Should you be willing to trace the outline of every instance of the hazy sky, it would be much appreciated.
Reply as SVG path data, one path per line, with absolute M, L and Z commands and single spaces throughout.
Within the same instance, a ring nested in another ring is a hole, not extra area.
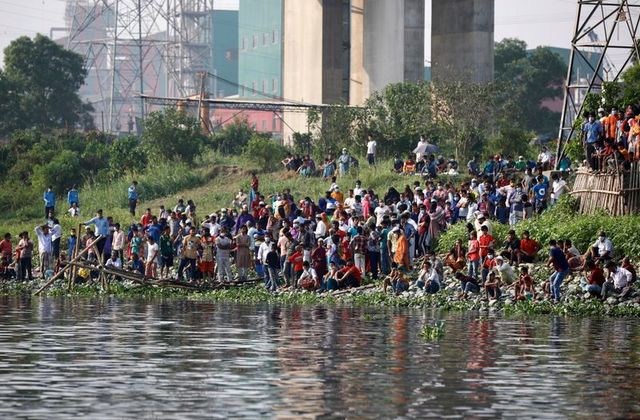
M 576 13 L 577 0 L 495 0 L 496 6 L 495 39 L 498 41 L 506 37 L 515 37 L 525 40 L 530 47 L 542 45 L 569 47 L 573 21 Z M 63 19 L 65 4 L 65 0 L 0 0 L 0 50 L 4 50 L 11 40 L 22 35 L 32 36 L 39 32 L 48 35 L 51 27 L 60 27 L 64 25 Z M 426 48 L 426 60 L 430 60 L 430 14 L 431 0 L 426 0 L 427 7 Z M 238 0 L 216 0 L 216 7 L 225 8 L 237 8 Z

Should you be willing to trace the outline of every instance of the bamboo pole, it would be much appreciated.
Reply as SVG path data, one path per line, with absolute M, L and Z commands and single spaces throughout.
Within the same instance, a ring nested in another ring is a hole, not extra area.
M 88 252 L 90 248 L 86 247 L 78 256 L 76 256 L 73 260 L 69 261 L 65 267 L 64 267 L 57 273 L 53 276 L 42 286 L 33 294 L 37 295 L 50 286 L 56 280 L 61 277 L 64 272 L 72 266 L 72 263 L 76 262 L 81 258 Z M 98 237 L 101 238 L 101 236 Z
M 81 231 L 83 225 L 79 224 L 77 232 L 76 241 L 72 254 L 69 258 L 70 261 L 76 257 L 78 253 L 80 246 L 80 239 L 79 235 Z M 71 273 L 68 286 L 68 290 L 70 291 L 74 288 L 77 273 L 77 269 L 74 267 L 71 268 Z

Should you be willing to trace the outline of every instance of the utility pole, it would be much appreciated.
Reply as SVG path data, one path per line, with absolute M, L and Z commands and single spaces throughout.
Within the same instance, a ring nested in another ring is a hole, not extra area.
M 141 0 L 138 0 L 137 4 L 138 16 L 138 35 L 139 57 L 139 73 L 140 89 L 140 117 L 142 122 L 144 119 L 144 99 L 142 95 L 144 94 L 144 74 L 143 59 L 142 26 L 142 13 Z
M 117 55 L 118 33 L 119 28 L 118 25 L 119 0 L 115 0 L 115 8 L 114 31 L 113 42 L 111 60 L 111 89 L 108 119 L 109 117 L 108 125 L 108 129 L 111 134 L 112 130 L 113 118 L 114 104 L 114 96 L 116 92 L 115 86 L 116 84 L 116 74 L 117 70 L 116 65 Z

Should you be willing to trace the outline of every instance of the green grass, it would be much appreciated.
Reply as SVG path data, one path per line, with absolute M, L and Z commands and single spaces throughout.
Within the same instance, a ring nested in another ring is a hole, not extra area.
M 440 321 L 432 325 L 427 324 L 423 326 L 422 331 L 421 329 L 420 336 L 426 341 L 437 341 L 444 337 L 445 332 L 444 321 Z
M 195 200 L 200 218 L 224 207 L 229 207 L 234 196 L 241 187 L 247 192 L 250 184 L 250 172 L 257 171 L 260 181 L 260 192 L 266 196 L 290 189 L 295 199 L 299 200 L 307 196 L 315 201 L 322 196 L 330 185 L 330 180 L 323 181 L 321 177 L 304 178 L 285 171 L 259 173 L 260 162 L 242 157 L 226 157 L 212 152 L 200 158 L 194 165 L 188 166 L 182 163 L 156 162 L 142 174 L 124 177 L 109 183 L 93 182 L 80 188 L 81 214 L 80 219 L 71 219 L 66 212 L 66 197 L 58 197 L 57 215 L 66 234 L 71 227 L 77 228 L 79 223 L 93 217 L 97 209 L 102 208 L 106 216 L 111 216 L 124 227 L 133 221 L 128 212 L 127 189 L 133 179 L 138 180 L 140 193 L 136 222 L 145 208 L 150 207 L 156 215 L 160 204 L 172 209 L 180 198 Z M 392 161 L 381 161 L 377 167 L 369 167 L 363 157 L 364 166 L 337 181 L 345 194 L 354 186 L 357 179 L 361 180 L 363 188 L 371 188 L 382 197 L 391 185 L 400 191 L 422 178 L 416 176 L 408 177 L 392 173 Z M 16 237 L 21 230 L 32 232 L 34 227 L 44 222 L 42 205 L 39 201 L 35 203 L 28 203 L 0 222 L 0 232 L 10 232 Z

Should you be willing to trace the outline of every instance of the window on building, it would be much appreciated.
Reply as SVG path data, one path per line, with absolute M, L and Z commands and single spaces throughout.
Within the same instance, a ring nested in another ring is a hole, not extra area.
M 263 79 L 262 84 L 262 93 L 266 93 L 267 91 L 267 83 L 266 79 Z
M 275 94 L 279 93 L 278 92 L 278 82 L 277 78 L 273 78 L 272 81 L 272 92 Z
M 267 130 L 267 122 L 266 120 L 262 120 L 262 130 L 265 131 Z
M 243 84 L 242 87 L 242 91 L 241 93 L 242 97 L 246 97 L 247 95 L 247 86 Z
M 259 39 L 257 34 L 253 36 L 253 47 L 254 49 L 258 47 L 258 45 Z
M 267 32 L 263 34 L 263 46 L 267 46 L 269 44 L 270 34 Z
M 247 47 L 247 42 L 246 37 L 243 36 L 241 39 L 241 49 L 242 51 L 246 51 Z
M 252 95 L 255 96 L 256 96 L 257 92 L 257 83 L 258 82 L 254 81 L 252 83 Z
M 277 44 L 278 40 L 278 31 L 274 29 L 272 32 L 272 42 L 273 44 Z
M 276 113 L 273 113 L 272 126 L 272 131 L 275 132 L 277 131 L 277 122 L 278 118 Z

